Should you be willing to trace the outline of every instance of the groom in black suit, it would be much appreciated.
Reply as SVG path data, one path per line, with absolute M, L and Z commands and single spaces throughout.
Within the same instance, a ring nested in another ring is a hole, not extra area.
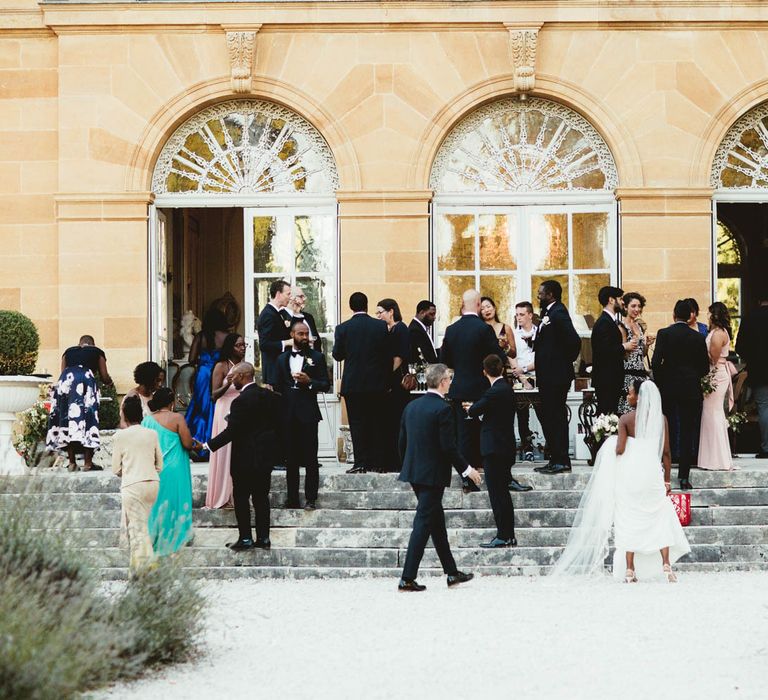
M 674 307 L 674 323 L 657 334 L 652 362 L 653 379 L 659 387 L 662 398 L 662 408 L 671 429 L 675 426 L 674 416 L 678 416 L 680 448 L 678 474 L 681 489 L 688 490 L 692 488 L 689 477 L 694 451 L 694 437 L 697 433 L 697 423 L 701 415 L 703 398 L 700 380 L 709 372 L 709 357 L 704 336 L 687 325 L 693 311 L 688 300 L 679 300 Z
M 625 343 L 619 327 L 620 315 L 623 308 L 623 289 L 611 286 L 603 286 L 598 293 L 598 299 L 603 311 L 592 328 L 591 341 L 593 362 L 592 367 L 592 385 L 595 389 L 599 414 L 617 414 L 619 401 L 624 384 L 624 363 L 625 351 L 631 351 L 637 347 L 637 339 Z
M 240 551 L 257 547 L 270 550 L 270 511 L 269 496 L 272 466 L 275 462 L 274 446 L 278 443 L 279 417 L 279 399 L 274 393 L 257 385 L 254 380 L 255 371 L 253 365 L 244 362 L 233 368 L 233 384 L 241 393 L 231 404 L 227 427 L 204 446 L 212 452 L 232 442 L 230 467 L 233 483 L 233 497 L 239 534 L 238 541 L 226 544 L 231 550 Z M 253 540 L 250 519 L 250 500 L 252 500 L 255 513 L 256 541 Z
M 423 591 L 427 587 L 417 583 L 416 578 L 425 547 L 430 537 L 447 578 L 448 587 L 471 580 L 473 575 L 459 571 L 450 549 L 442 504 L 444 489 L 450 485 L 452 465 L 463 478 L 471 479 L 476 486 L 481 480 L 479 473 L 470 466 L 457 448 L 452 409 L 443 399 L 451 384 L 450 370 L 443 364 L 429 365 L 426 373 L 427 393 L 406 406 L 402 417 L 399 440 L 399 450 L 403 466 L 398 480 L 411 484 L 418 501 L 403 572 L 398 587 L 399 591 Z
M 510 429 L 511 419 L 515 410 L 515 400 L 513 390 L 503 376 L 503 363 L 497 355 L 488 355 L 483 362 L 483 373 L 491 385 L 480 399 L 468 407 L 467 413 L 473 417 L 482 417 L 480 438 L 484 472 L 487 483 L 489 497 L 498 533 L 489 543 L 480 545 L 485 548 L 499 548 L 517 545 L 514 529 L 514 509 L 509 490 L 524 491 L 532 490 L 530 486 L 524 486 L 511 477 L 511 466 L 515 463 L 516 445 L 514 431 Z
M 535 467 L 535 471 L 551 474 L 571 472 L 567 410 L 567 394 L 575 375 L 573 365 L 580 352 L 581 340 L 574 327 L 567 309 L 561 301 L 563 289 L 558 281 L 550 279 L 543 282 L 539 287 L 538 296 L 542 309 L 542 317 L 534 345 L 536 361 L 536 377 L 541 403 L 540 420 L 550 454 L 550 461 L 545 467 Z
M 289 331 L 290 323 L 290 315 L 284 310 L 290 298 L 291 290 L 289 283 L 283 280 L 277 280 L 271 284 L 269 290 L 270 300 L 261 311 L 257 323 L 258 338 L 261 360 L 262 383 L 270 387 L 277 382 L 276 364 L 278 356 L 291 344 Z
M 317 455 L 318 451 L 318 424 L 322 419 L 317 400 L 317 394 L 329 391 L 330 385 L 327 365 L 323 353 L 310 348 L 310 328 L 304 321 L 296 321 L 291 329 L 292 347 L 280 355 L 277 364 L 277 390 L 282 394 L 282 424 L 285 437 L 287 492 L 286 508 L 299 508 L 299 470 L 302 466 L 306 469 L 305 490 L 305 510 L 315 510 L 318 496 L 319 474 Z

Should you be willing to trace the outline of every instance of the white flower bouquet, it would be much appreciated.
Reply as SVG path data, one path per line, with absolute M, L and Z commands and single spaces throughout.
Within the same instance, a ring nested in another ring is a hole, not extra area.
M 708 374 L 703 377 L 700 382 L 703 395 L 706 396 L 712 394 L 716 390 L 718 382 L 716 380 L 717 367 L 715 367 L 710 370 Z
M 592 433 L 597 442 L 601 442 L 610 435 L 614 435 L 618 433 L 619 417 L 614 414 L 600 414 L 595 420 L 592 427 Z

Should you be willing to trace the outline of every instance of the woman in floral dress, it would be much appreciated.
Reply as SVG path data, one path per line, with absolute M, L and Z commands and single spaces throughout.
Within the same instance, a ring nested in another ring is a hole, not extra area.
M 617 412 L 622 415 L 635 409 L 627 401 L 628 391 L 637 378 L 645 379 L 648 375 L 645 365 L 645 359 L 649 348 L 655 340 L 654 336 L 645 333 L 639 320 L 646 302 L 645 298 L 637 292 L 629 292 L 623 296 L 626 318 L 621 330 L 626 334 L 625 342 L 638 338 L 638 345 L 636 349 L 626 354 L 624 361 L 624 383 Z

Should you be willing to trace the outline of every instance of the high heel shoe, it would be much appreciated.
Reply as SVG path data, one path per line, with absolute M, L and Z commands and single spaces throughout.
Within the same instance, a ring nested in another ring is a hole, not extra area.
M 669 583 L 677 583 L 677 578 L 675 574 L 672 570 L 672 566 L 667 564 L 663 566 L 663 571 L 666 578 Z
M 637 582 L 637 579 L 635 575 L 635 571 L 632 569 L 627 569 L 625 575 L 625 583 L 632 583 Z

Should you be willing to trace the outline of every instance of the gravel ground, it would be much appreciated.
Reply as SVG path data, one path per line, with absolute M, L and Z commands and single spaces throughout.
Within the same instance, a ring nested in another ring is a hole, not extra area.
M 393 580 L 228 581 L 207 583 L 210 606 L 203 656 L 196 662 L 161 672 L 147 679 L 100 692 L 98 698 L 184 699 L 207 698 L 534 698 L 603 699 L 767 698 L 768 694 L 768 573 L 682 574 L 677 586 L 655 581 L 626 585 L 607 580 L 566 584 L 540 578 L 482 578 L 448 591 L 443 578 L 423 578 L 429 589 L 422 594 L 398 594 Z

